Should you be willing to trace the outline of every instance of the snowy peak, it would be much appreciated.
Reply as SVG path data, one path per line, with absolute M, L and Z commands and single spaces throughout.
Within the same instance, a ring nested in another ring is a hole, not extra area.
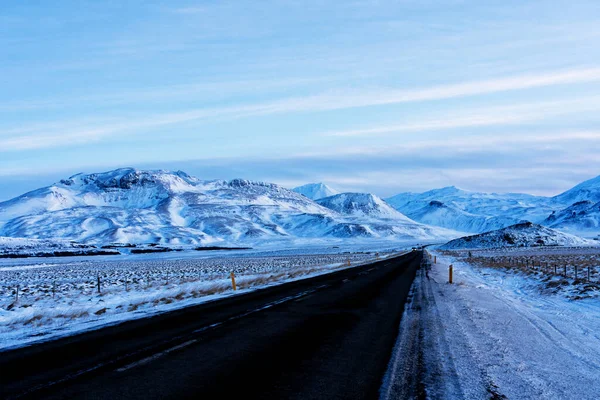
M 600 202 L 600 176 L 586 181 L 561 194 L 554 197 L 553 199 L 559 203 L 568 204 L 572 204 L 583 201 L 591 201 L 595 203 Z
M 435 197 L 454 196 L 467 194 L 468 192 L 464 190 L 460 189 L 455 186 L 447 186 L 449 187 L 445 187 L 438 189 L 433 189 L 422 194 L 429 197 Z
M 93 190 L 95 189 L 103 191 L 125 190 L 140 189 L 153 189 L 161 191 L 174 192 L 188 190 L 201 182 L 181 171 L 173 172 L 161 170 L 151 171 L 143 171 L 132 168 L 123 168 L 103 173 L 85 174 L 77 174 L 66 180 L 62 180 L 56 185 L 81 190 Z
M 529 222 L 525 222 L 501 229 L 477 235 L 465 237 L 453 240 L 442 246 L 440 248 L 444 250 L 467 249 L 480 249 L 491 248 L 514 247 L 555 246 L 582 246 L 594 244 L 592 242 L 573 235 L 567 234 L 562 232 Z
M 312 200 L 316 200 L 335 195 L 339 193 L 339 192 L 322 183 L 312 183 L 308 184 L 294 188 L 293 191 L 303 195 L 307 197 Z
M 368 193 L 343 193 L 318 200 L 317 201 L 318 204 L 344 215 L 363 216 L 404 220 L 411 221 L 406 216 L 396 210 L 383 200 L 375 195 Z

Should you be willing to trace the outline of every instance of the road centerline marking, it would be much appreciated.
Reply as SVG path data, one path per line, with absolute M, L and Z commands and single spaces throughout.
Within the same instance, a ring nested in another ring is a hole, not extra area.
M 189 346 L 197 342 L 197 339 L 192 339 L 163 351 L 129 364 L 123 367 L 116 369 L 117 372 L 124 372 L 132 368 L 146 364 L 168 354 L 172 352 Z

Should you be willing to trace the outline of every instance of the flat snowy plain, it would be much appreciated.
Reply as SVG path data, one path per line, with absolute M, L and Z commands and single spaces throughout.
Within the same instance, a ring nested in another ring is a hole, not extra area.
M 176 309 L 277 284 L 346 268 L 349 259 L 352 266 L 375 260 L 377 250 L 382 258 L 387 257 L 403 248 L 393 246 L 398 243 L 383 242 L 372 252 L 356 244 L 352 247 L 336 246 L 316 246 L 286 250 L 276 250 L 212 252 L 187 252 L 126 256 L 8 259 L 0 260 L 0 351 L 55 338 Z M 237 292 L 232 291 L 230 276 L 231 271 L 236 275 Z M 102 284 L 98 293 L 98 276 Z M 20 292 L 17 301 L 17 286 Z
M 412 299 L 405 312 L 399 338 L 382 393 L 384 398 L 405 398 L 415 394 L 426 394 L 427 398 L 462 399 L 597 399 L 600 392 L 600 301 L 596 290 L 588 290 L 585 298 L 572 296 L 586 283 L 567 278 L 563 284 L 556 286 L 548 283 L 561 278 L 545 279 L 552 271 L 525 271 L 518 268 L 488 267 L 479 259 L 478 265 L 433 251 L 438 263 L 419 271 L 412 290 Z M 536 257 L 540 260 L 551 260 L 557 257 L 574 259 L 597 259 L 600 249 L 556 249 L 501 251 L 488 250 L 474 255 L 485 255 L 492 265 L 492 257 Z M 422 377 L 422 382 L 405 381 L 405 370 L 412 370 Z M 448 284 L 448 264 L 454 265 L 454 284 Z

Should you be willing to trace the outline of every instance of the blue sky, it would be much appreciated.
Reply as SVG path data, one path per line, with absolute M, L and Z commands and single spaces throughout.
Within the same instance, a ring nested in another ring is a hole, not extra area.
M 321 180 L 340 190 L 370 191 L 383 196 L 453 185 L 472 190 L 505 192 L 515 191 L 552 195 L 600 173 L 600 3 L 596 1 L 312 1 L 64 1 L 58 2 L 4 2 L 0 16 L 0 201 L 79 172 L 96 172 L 124 166 L 158 169 L 180 169 L 204 179 L 239 177 L 276 182 L 289 187 Z

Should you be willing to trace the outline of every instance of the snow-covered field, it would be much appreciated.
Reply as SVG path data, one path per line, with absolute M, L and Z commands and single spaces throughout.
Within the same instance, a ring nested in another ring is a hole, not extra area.
M 517 275 L 530 277 L 539 283 L 539 291 L 562 294 L 573 300 L 588 297 L 600 297 L 600 247 L 575 247 L 571 248 L 557 247 L 547 247 L 545 248 L 527 248 L 509 250 L 505 249 L 498 249 L 463 251 L 451 251 L 443 253 L 455 258 L 464 259 L 474 266 L 505 270 Z
M 547 274 L 531 268 L 509 268 L 495 263 L 499 257 L 523 258 L 535 256 L 539 262 L 564 257 L 595 264 L 600 254 L 600 249 L 555 249 L 483 251 L 468 262 L 460 255 L 449 256 L 437 253 L 438 263 L 420 271 L 413 287 L 412 300 L 405 312 L 395 356 L 391 364 L 383 394 L 389 398 L 404 398 L 413 393 L 426 394 L 428 398 L 460 399 L 597 399 L 600 387 L 600 299 L 595 296 L 573 300 L 573 291 L 586 283 L 576 282 L 571 278 L 565 279 L 561 290 L 548 290 Z M 421 382 L 406 382 L 399 371 L 413 368 L 420 374 Z M 454 285 L 448 284 L 448 264 L 454 265 Z
M 287 254 L 275 251 L 268 253 L 239 252 L 223 255 L 178 254 L 178 258 L 161 255 L 144 255 L 137 257 L 96 257 L 6 260 L 0 263 L 0 350 L 74 333 L 133 318 L 137 318 L 235 294 L 231 286 L 230 273 L 235 273 L 239 293 L 270 285 L 324 273 L 347 267 L 348 259 L 353 266 L 376 258 L 376 253 L 333 251 L 328 254 L 318 251 L 314 254 Z M 379 257 L 388 257 L 391 253 L 382 253 Z M 98 278 L 100 282 L 100 293 L 98 289 Z

